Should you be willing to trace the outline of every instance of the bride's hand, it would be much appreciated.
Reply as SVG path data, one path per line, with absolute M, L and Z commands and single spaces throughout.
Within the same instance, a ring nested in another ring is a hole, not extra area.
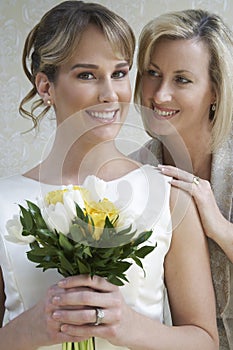
M 106 279 L 96 276 L 92 277 L 85 275 L 81 275 L 65 278 L 59 285 L 63 291 L 53 298 L 53 302 L 59 309 L 55 310 L 52 317 L 61 324 L 61 329 L 62 333 L 75 337 L 79 337 L 85 339 L 92 337 L 98 337 L 103 338 L 116 345 L 126 345 L 127 331 L 129 323 L 129 319 L 132 315 L 133 311 L 126 305 L 118 287 L 110 283 Z
M 59 298 L 60 293 L 61 294 L 65 292 L 56 284 L 48 288 L 46 295 L 33 307 L 24 312 L 17 317 L 8 324 L 14 332 L 14 328 L 16 328 L 16 335 L 19 327 L 23 335 L 21 340 L 19 336 L 18 342 L 23 344 L 23 348 L 27 349 L 38 348 L 42 346 L 47 346 L 69 342 L 76 342 L 85 339 L 83 338 L 76 338 L 61 332 L 62 323 L 53 316 L 55 312 L 58 312 L 63 308 L 56 305 L 56 302 L 54 302 L 54 298 Z M 4 339 L 3 342 L 4 345 Z
M 163 174 L 173 177 L 171 181 L 171 185 L 186 191 L 192 195 L 195 201 L 201 220 L 205 233 L 209 237 L 219 244 L 231 260 L 233 262 L 233 249 L 229 249 L 229 246 L 232 247 L 233 235 L 233 224 L 226 220 L 221 213 L 216 202 L 211 186 L 209 181 L 201 179 L 190 173 L 172 166 L 159 165 L 158 167 Z

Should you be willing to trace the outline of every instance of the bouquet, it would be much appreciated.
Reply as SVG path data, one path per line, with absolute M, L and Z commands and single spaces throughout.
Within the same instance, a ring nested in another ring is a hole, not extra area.
M 106 198 L 93 198 L 91 193 L 87 188 L 76 186 L 68 186 L 63 189 L 49 192 L 45 197 L 36 204 L 27 200 L 27 207 L 20 206 L 20 215 L 8 221 L 7 228 L 9 235 L 6 239 L 16 242 L 22 241 L 29 244 L 30 249 L 27 253 L 28 259 L 38 265 L 35 266 L 44 270 L 57 269 L 60 274 L 65 277 L 82 274 L 95 275 L 104 277 L 113 284 L 120 286 L 127 282 L 126 272 L 133 262 L 143 269 L 142 259 L 148 254 L 153 251 L 156 245 L 142 245 L 153 234 L 151 230 L 138 233 L 134 225 L 134 219 Z M 77 343 L 63 343 L 63 350 L 93 350 L 95 347 L 93 338 Z

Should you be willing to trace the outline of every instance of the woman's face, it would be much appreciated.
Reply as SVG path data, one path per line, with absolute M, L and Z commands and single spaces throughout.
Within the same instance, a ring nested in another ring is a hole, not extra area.
M 155 44 L 149 65 L 142 78 L 142 104 L 151 110 L 143 113 L 144 123 L 146 128 L 151 134 L 168 135 L 177 132 L 183 137 L 193 134 L 196 138 L 202 131 L 210 129 L 209 115 L 210 105 L 215 101 L 215 95 L 212 89 L 208 70 L 210 57 L 206 46 L 201 42 L 193 40 L 177 40 L 161 39 Z
M 124 117 L 122 111 L 122 102 L 129 103 L 131 99 L 131 89 L 129 77 L 129 65 L 126 60 L 117 58 L 105 36 L 95 25 L 89 25 L 83 34 L 73 57 L 65 64 L 60 67 L 58 76 L 56 82 L 51 84 L 49 90 L 56 114 L 57 122 L 58 126 L 69 117 L 77 112 L 82 111 L 76 115 L 79 131 L 83 130 L 84 134 L 88 130 L 101 130 L 102 135 L 114 137 L 113 133 L 114 129 L 113 124 L 123 121 Z

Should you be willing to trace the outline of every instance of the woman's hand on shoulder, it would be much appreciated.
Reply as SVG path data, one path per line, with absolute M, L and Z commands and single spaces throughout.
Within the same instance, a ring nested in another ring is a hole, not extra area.
M 163 174 L 173 177 L 171 181 L 171 185 L 175 187 L 179 188 L 187 192 L 192 195 L 195 201 L 201 220 L 204 231 L 207 236 L 215 241 L 225 252 L 229 258 L 233 263 L 233 224 L 226 220 L 221 213 L 216 202 L 211 186 L 209 181 L 199 178 L 190 173 L 172 166 L 159 165 L 158 167 Z

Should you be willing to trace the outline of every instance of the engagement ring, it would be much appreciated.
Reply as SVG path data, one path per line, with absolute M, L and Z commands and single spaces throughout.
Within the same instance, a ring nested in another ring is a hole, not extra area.
M 105 315 L 103 309 L 99 308 L 97 308 L 95 309 L 96 313 L 96 322 L 93 324 L 96 326 L 102 323 L 102 319 L 103 320 Z

